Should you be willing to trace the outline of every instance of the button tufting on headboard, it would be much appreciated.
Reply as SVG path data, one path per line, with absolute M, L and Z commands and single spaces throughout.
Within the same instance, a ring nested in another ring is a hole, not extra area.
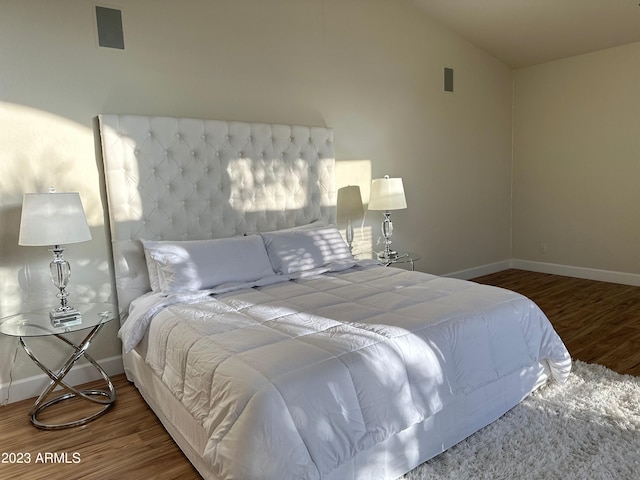
M 121 115 L 99 115 L 99 121 L 118 300 L 122 311 L 127 312 L 131 300 L 150 290 L 143 251 L 139 239 L 183 240 L 226 237 L 251 232 L 279 229 L 323 219 L 331 223 L 335 222 L 334 150 L 332 129 L 323 127 L 293 126 L 274 124 L 231 122 L 182 118 Z

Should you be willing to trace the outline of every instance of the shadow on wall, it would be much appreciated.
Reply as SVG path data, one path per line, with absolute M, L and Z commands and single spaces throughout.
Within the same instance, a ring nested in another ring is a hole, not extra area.
M 369 212 L 367 212 L 367 206 L 370 194 L 370 188 L 372 177 L 372 167 L 371 160 L 366 159 L 360 160 L 336 160 L 336 188 L 339 189 L 347 186 L 354 185 L 359 186 L 364 211 L 364 215 L 358 221 L 353 224 L 354 233 L 353 248 L 353 254 L 357 256 L 367 256 L 374 250 L 373 235 Z M 346 238 L 345 225 L 339 225 L 344 238 Z

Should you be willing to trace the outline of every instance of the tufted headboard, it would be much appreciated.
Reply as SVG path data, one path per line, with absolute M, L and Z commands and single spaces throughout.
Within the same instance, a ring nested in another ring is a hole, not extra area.
M 118 303 L 125 320 L 131 300 L 151 290 L 143 250 L 139 239 L 160 240 L 187 240 L 228 237 L 250 232 L 275 230 L 305 224 L 321 218 L 333 224 L 335 220 L 334 154 L 333 133 L 330 128 L 163 117 L 120 115 L 100 115 L 98 119 L 102 150 Z

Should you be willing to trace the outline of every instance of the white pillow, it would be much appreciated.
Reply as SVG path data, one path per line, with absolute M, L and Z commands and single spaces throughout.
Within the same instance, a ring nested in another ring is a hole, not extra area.
M 286 274 L 309 270 L 325 266 L 331 263 L 344 260 L 353 260 L 353 257 L 346 243 L 336 227 L 332 226 L 310 229 L 290 229 L 279 231 L 261 233 L 264 243 L 273 271 L 279 274 Z
M 315 229 L 321 227 L 325 227 L 329 224 L 323 219 L 317 219 L 310 223 L 297 226 L 290 227 L 273 231 L 265 232 L 256 232 L 258 231 L 248 232 L 244 233 L 244 235 L 253 235 L 263 233 L 270 233 L 274 232 L 277 233 L 293 231 L 302 230 Z
M 155 260 L 151 257 L 147 248 L 144 248 L 144 252 L 151 289 L 153 292 L 157 292 L 161 291 L 160 282 L 159 277 L 158 266 Z M 141 240 L 144 247 L 146 240 Z
M 150 279 L 153 288 L 152 278 L 157 278 L 159 292 L 167 294 L 179 291 L 192 291 L 213 288 L 224 283 L 235 282 L 251 282 L 274 274 L 261 237 L 254 235 L 217 239 L 186 241 L 154 241 L 142 240 L 146 256 Z

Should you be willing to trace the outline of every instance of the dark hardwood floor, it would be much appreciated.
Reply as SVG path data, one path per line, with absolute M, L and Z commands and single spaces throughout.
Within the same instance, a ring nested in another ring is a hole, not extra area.
M 502 287 L 519 292 L 536 302 L 545 313 L 564 342 L 573 358 L 586 362 L 601 364 L 619 373 L 640 376 L 640 287 L 517 270 L 508 270 L 474 279 L 478 282 Z
M 85 426 L 73 429 L 56 431 L 40 431 L 31 426 L 26 414 L 34 400 L 26 400 L 0 408 L 0 479 L 57 480 L 87 479 L 122 480 L 170 479 L 195 480 L 201 478 L 168 435 L 132 385 L 121 374 L 114 378 L 118 396 L 115 406 L 103 416 Z M 615 284 L 514 270 L 509 270 L 474 279 L 479 282 L 515 290 L 534 300 L 548 316 L 575 359 L 604 365 L 620 373 L 640 375 L 640 288 Z M 76 415 L 86 409 L 85 405 L 72 401 L 57 407 L 56 415 Z M 30 463 L 10 464 L 10 454 L 29 454 Z M 47 453 L 56 455 L 57 462 L 44 462 Z M 89 385 L 99 386 L 99 381 Z M 58 463 L 64 459 L 70 463 Z

